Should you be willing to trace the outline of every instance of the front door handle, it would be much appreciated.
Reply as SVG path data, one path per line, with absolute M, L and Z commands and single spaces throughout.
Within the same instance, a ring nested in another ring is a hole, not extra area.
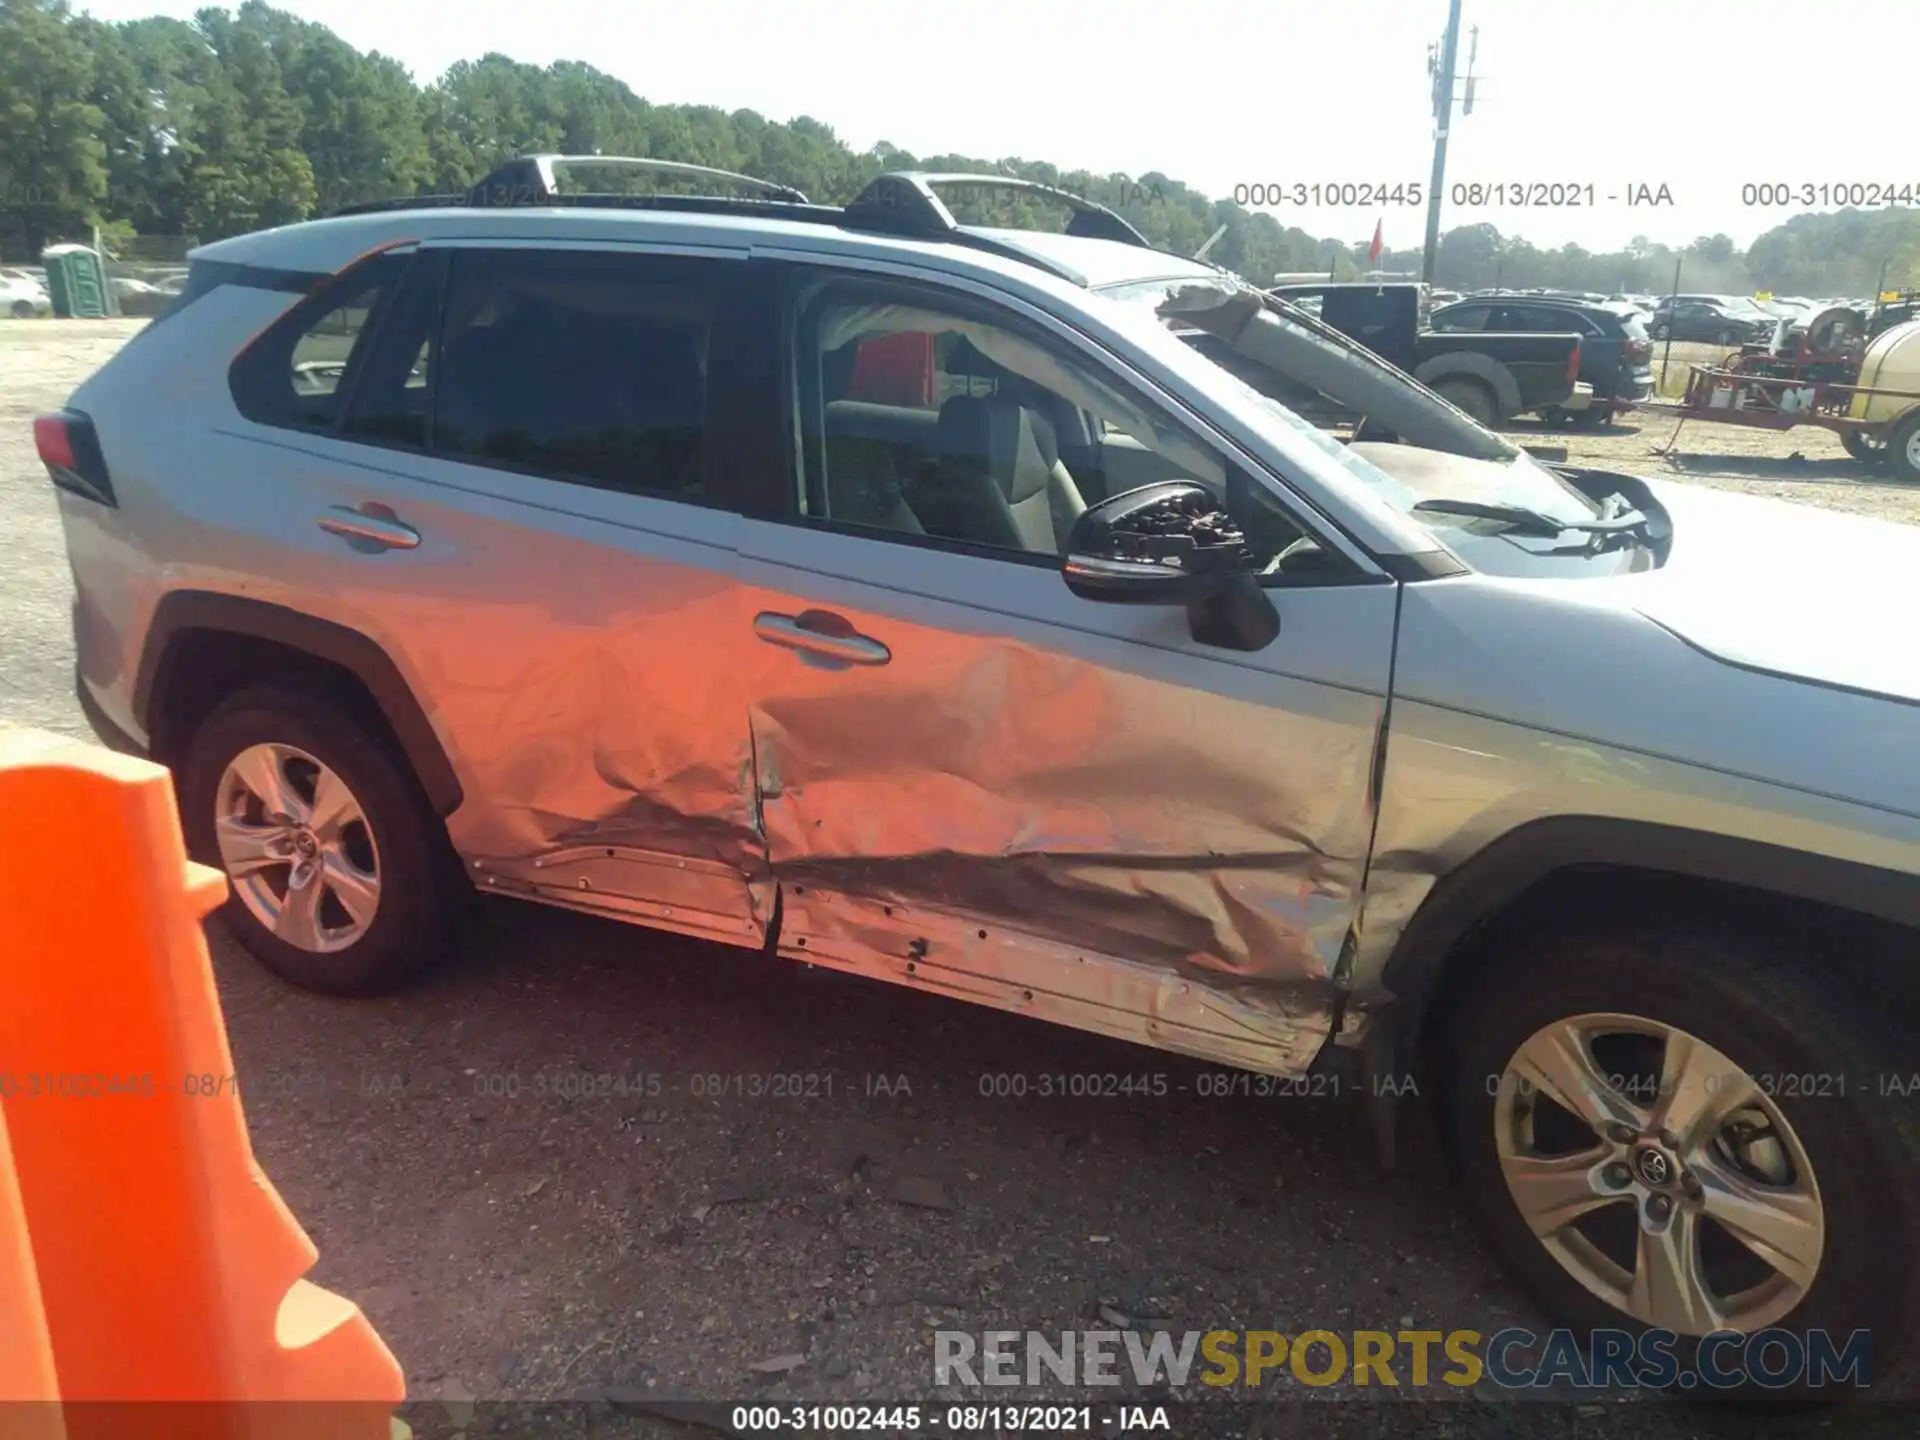
M 768 612 L 759 613 L 754 620 L 755 635 L 763 642 L 798 652 L 803 659 L 837 668 L 854 665 L 867 666 L 885 665 L 891 660 L 891 652 L 883 643 L 860 634 L 843 617 L 828 611 L 808 610 L 797 616 Z
M 360 509 L 333 507 L 321 516 L 317 522 L 320 528 L 329 533 L 384 549 L 412 549 L 419 546 L 421 539 L 419 531 L 400 521 L 388 507 L 370 504 Z

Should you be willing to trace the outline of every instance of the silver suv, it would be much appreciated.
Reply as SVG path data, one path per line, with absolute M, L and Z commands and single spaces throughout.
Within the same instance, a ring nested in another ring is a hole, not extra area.
M 1919 596 L 1920 534 L 1900 526 L 1535 460 L 1312 318 L 1211 265 L 1153 249 L 1116 215 L 1058 191 L 1016 197 L 1066 207 L 1065 234 L 959 224 L 941 193 L 998 179 L 888 175 L 843 209 L 743 177 L 677 169 L 708 195 L 571 195 L 569 161 L 536 156 L 477 190 L 244 236 L 196 251 L 184 295 L 38 428 L 72 556 L 80 697 L 103 735 L 174 766 L 189 843 L 231 878 L 230 924 L 267 967 L 316 991 L 387 990 L 449 947 L 472 887 L 725 941 L 1282 1077 L 1346 1075 L 1381 1122 L 1414 1075 L 1492 1245 L 1562 1320 L 1646 1331 L 1872 1330 L 1883 1374 L 1913 1332 L 1920 1146 L 1908 1093 L 1920 881 L 1920 650 L 1899 638 Z

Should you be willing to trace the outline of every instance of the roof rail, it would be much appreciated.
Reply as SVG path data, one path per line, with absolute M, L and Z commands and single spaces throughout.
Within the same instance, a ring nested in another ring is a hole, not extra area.
M 809 204 L 806 194 L 795 188 L 726 170 L 644 157 L 588 155 L 535 154 L 523 156 L 499 166 L 469 192 L 467 203 L 474 207 L 505 205 L 546 205 L 563 194 L 555 173 L 558 167 L 620 168 L 647 171 L 671 176 L 720 180 L 733 186 L 759 192 L 768 198 L 798 204 Z
M 1119 214 L 1082 196 L 1055 186 L 1013 177 L 960 173 L 894 172 L 875 178 L 845 209 L 849 223 L 922 238 L 949 238 L 963 228 L 936 193 L 936 187 L 1010 189 L 1038 195 L 1068 206 L 1074 213 L 1065 233 L 1075 236 L 1106 239 L 1150 249 L 1156 247 Z
M 799 189 L 724 170 L 641 157 L 536 154 L 505 162 L 466 193 L 368 201 L 331 210 L 328 218 L 414 209 L 522 207 L 635 209 L 751 215 L 865 229 L 908 238 L 944 240 L 1010 258 L 1085 285 L 1086 278 L 1056 258 L 961 225 L 935 192 L 935 187 L 1005 188 L 1057 201 L 1074 212 L 1065 234 L 1105 239 L 1164 253 L 1116 212 L 1069 191 L 1037 182 L 997 175 L 894 172 L 878 176 L 846 207 L 814 204 Z M 557 184 L 557 167 L 622 167 L 681 177 L 714 179 L 759 193 L 750 196 L 650 194 L 634 195 L 565 191 Z
M 609 208 L 653 208 L 656 201 L 693 200 L 707 197 L 600 195 L 562 190 L 557 172 L 566 167 L 623 168 L 682 178 L 701 178 L 722 181 L 733 188 L 754 191 L 774 202 L 809 205 L 806 194 L 795 188 L 730 171 L 645 157 L 545 154 L 528 154 L 502 164 L 471 189 L 457 194 L 436 194 L 361 202 L 329 210 L 328 218 L 422 208 L 529 206 L 605 206 Z

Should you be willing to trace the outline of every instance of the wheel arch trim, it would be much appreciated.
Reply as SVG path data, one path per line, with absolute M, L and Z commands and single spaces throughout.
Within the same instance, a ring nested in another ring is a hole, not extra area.
M 1920 930 L 1920 876 L 1742 838 L 1651 823 L 1602 817 L 1552 817 L 1524 823 L 1491 842 L 1435 885 L 1396 941 L 1381 971 L 1382 984 L 1407 1010 L 1414 1023 L 1426 1010 L 1448 961 L 1477 928 L 1505 913 L 1539 882 L 1587 866 L 1634 870 L 1651 876 L 1717 882 L 1823 904 Z
M 436 813 L 445 818 L 457 810 L 465 798 L 458 776 L 433 725 L 394 661 L 378 643 L 358 630 L 261 600 L 213 592 L 185 590 L 169 592 L 158 601 L 142 651 L 132 695 L 133 717 L 150 736 L 154 733 L 152 707 L 161 679 L 183 638 L 195 632 L 225 633 L 273 643 L 348 670 L 364 686 L 396 737 Z

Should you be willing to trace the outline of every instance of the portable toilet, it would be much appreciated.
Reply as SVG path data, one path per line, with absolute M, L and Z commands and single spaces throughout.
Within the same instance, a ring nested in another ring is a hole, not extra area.
M 103 318 L 112 313 L 104 264 L 99 253 L 86 245 L 69 243 L 47 247 L 40 255 L 46 270 L 49 296 L 54 314 L 64 318 Z

